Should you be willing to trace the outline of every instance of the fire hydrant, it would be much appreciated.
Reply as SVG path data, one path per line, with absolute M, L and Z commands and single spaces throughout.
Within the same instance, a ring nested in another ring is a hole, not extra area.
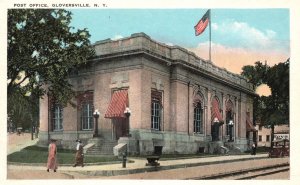
M 126 168 L 126 164 L 127 156 L 125 151 L 122 155 L 122 167 L 125 168 Z

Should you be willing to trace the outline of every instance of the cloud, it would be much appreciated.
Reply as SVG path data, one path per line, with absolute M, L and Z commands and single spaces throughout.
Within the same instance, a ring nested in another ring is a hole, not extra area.
M 218 24 L 214 23 L 210 24 L 212 25 L 212 29 L 214 30 L 218 30 L 219 28 Z
M 168 43 L 164 43 L 169 46 L 174 46 L 174 44 L 170 42 L 166 42 Z
M 227 46 L 244 48 L 252 51 L 279 52 L 279 51 L 288 53 L 289 51 L 288 41 L 284 42 L 284 41 L 278 39 L 277 34 L 275 31 L 269 29 L 267 30 L 260 30 L 256 28 L 251 26 L 245 22 L 240 22 L 232 20 L 227 20 L 219 24 L 216 23 L 212 24 L 212 29 L 217 38 L 223 38 L 225 44 L 225 41 Z
M 272 66 L 280 62 L 286 61 L 289 57 L 289 55 L 283 52 L 266 52 L 239 47 L 231 47 L 216 43 L 211 43 L 211 52 L 212 62 L 216 65 L 220 67 L 226 68 L 227 70 L 240 75 L 243 66 L 248 65 L 253 65 L 257 61 L 265 62 L 266 60 L 268 65 Z M 193 52 L 198 56 L 205 59 L 209 59 L 209 42 L 201 43 L 195 48 L 187 48 Z
M 269 86 L 265 84 L 263 84 L 259 86 L 256 88 L 256 93 L 260 96 L 267 96 L 271 95 L 271 90 Z
M 290 57 L 289 48 L 289 41 L 284 42 L 278 39 L 277 33 L 273 30 L 268 29 L 266 30 L 260 30 L 251 26 L 244 22 L 240 22 L 232 20 L 227 20 L 220 24 L 216 23 L 212 23 L 212 29 L 211 58 L 213 63 L 218 66 L 225 68 L 229 71 L 235 73 L 240 74 L 243 66 L 248 65 L 253 65 L 257 61 L 263 62 L 267 61 L 268 65 L 272 66 L 280 62 L 284 62 Z M 203 43 L 199 43 L 195 48 L 187 48 L 200 57 L 205 59 L 209 59 L 209 41 Z
M 122 35 L 115 35 L 115 36 L 110 39 L 112 40 L 116 40 L 124 38 Z

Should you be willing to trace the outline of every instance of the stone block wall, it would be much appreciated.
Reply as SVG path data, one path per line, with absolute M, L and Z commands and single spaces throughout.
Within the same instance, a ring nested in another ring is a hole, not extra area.
M 116 41 L 108 40 L 97 42 L 94 46 L 98 58 L 92 61 L 89 67 L 69 79 L 76 91 L 93 91 L 94 108 L 99 110 L 98 129 L 99 134 L 103 139 L 110 140 L 115 139 L 112 130 L 112 120 L 104 117 L 106 111 L 111 99 L 114 90 L 122 88 L 128 89 L 129 106 L 132 112 L 129 120 L 132 137 L 126 141 L 121 139 L 123 143 L 128 143 L 128 149 L 136 153 L 147 154 L 153 152 L 155 145 L 163 145 L 163 153 L 196 153 L 200 150 L 208 151 L 208 144 L 211 140 L 211 100 L 216 95 L 219 99 L 223 117 L 225 113 L 225 101 L 227 97 L 231 98 L 235 106 L 235 143 L 243 149 L 247 145 L 246 136 L 246 111 L 253 112 L 251 103 L 253 88 L 244 78 L 216 66 L 210 61 L 205 61 L 186 49 L 176 46 L 169 46 L 155 41 L 145 34 L 140 33 Z M 64 111 L 64 130 L 60 132 L 49 132 L 50 137 L 57 137 L 63 145 L 73 146 L 72 142 L 78 138 L 85 140 L 92 138 L 93 131 L 77 131 L 78 113 L 76 108 L 66 107 Z M 151 131 L 151 89 L 161 91 L 163 95 L 162 131 Z M 203 120 L 204 128 L 203 134 L 193 135 L 193 93 L 196 87 L 201 92 L 204 98 L 203 106 L 204 116 Z M 48 106 L 47 97 L 41 100 L 40 110 L 40 139 L 43 144 L 48 137 Z M 225 137 L 224 127 L 220 136 Z

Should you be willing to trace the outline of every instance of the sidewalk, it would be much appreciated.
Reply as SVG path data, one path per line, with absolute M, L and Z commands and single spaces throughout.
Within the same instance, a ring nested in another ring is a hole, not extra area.
M 134 162 L 126 164 L 126 168 L 122 168 L 122 163 L 116 164 L 92 165 L 87 165 L 83 167 L 59 166 L 58 171 L 61 172 L 75 172 L 91 176 L 108 176 L 121 175 L 146 172 L 163 170 L 179 168 L 199 166 L 211 164 L 226 163 L 237 161 L 242 161 L 252 159 L 256 159 L 267 158 L 267 154 L 259 154 L 254 156 L 250 155 L 221 156 L 215 157 L 199 158 L 185 159 L 175 160 L 159 161 L 160 166 L 156 167 L 152 166 L 146 166 L 147 161 L 146 159 L 128 158 L 129 160 Z M 36 166 L 28 165 L 9 164 L 8 167 L 9 170 L 40 170 L 45 171 L 46 169 L 45 165 Z
M 58 171 L 61 172 L 69 173 L 75 172 L 91 176 L 109 176 L 130 174 L 147 172 L 171 169 L 191 167 L 197 166 L 201 166 L 210 164 L 227 163 L 237 161 L 243 161 L 251 159 L 257 159 L 266 158 L 269 156 L 266 154 L 259 154 L 254 156 L 250 155 L 233 155 L 212 157 L 208 157 L 184 159 L 160 161 L 159 160 L 160 166 L 155 167 L 153 166 L 146 166 L 147 160 L 142 158 L 134 158 L 128 157 L 128 161 L 133 161 L 126 164 L 126 168 L 122 168 L 122 163 L 106 164 L 94 165 L 96 164 L 87 164 L 83 167 L 74 167 L 65 165 L 58 167 Z M 8 135 L 9 139 L 8 154 L 21 150 L 21 149 L 34 144 L 39 140 L 37 139 L 31 140 L 30 134 L 25 134 L 20 136 L 12 135 Z M 10 163 L 7 166 L 8 170 L 21 170 L 28 171 L 32 170 L 45 171 L 46 169 L 46 164 L 22 164 L 18 163 L 14 164 Z M 21 143 L 17 143 L 21 140 Z
M 29 146 L 33 145 L 37 143 L 38 139 L 34 138 L 36 139 L 31 140 L 31 133 L 23 133 L 19 135 L 18 135 L 15 133 L 7 133 L 7 155 L 11 154 L 12 153 L 19 151 L 28 146 Z

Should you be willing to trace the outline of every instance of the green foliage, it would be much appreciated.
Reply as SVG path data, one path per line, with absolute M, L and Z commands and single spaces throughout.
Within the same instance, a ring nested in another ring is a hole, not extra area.
M 18 152 L 13 153 L 7 156 L 7 160 L 8 162 L 29 163 L 42 163 L 46 164 L 47 163 L 48 153 L 48 148 L 44 147 L 33 146 L 29 146 Z M 75 160 L 75 150 L 59 149 L 57 151 L 57 155 L 58 165 L 63 164 L 67 164 L 69 165 L 74 164 Z M 93 163 L 110 162 L 121 161 L 117 157 L 113 157 L 109 156 L 105 157 L 99 156 L 85 156 L 84 161 L 86 163 Z
M 20 94 L 18 90 L 16 90 L 12 95 L 8 96 L 7 102 L 8 118 L 10 122 L 14 124 L 13 126 L 14 128 L 21 127 L 22 127 L 24 131 L 26 129 L 30 129 L 32 125 L 30 124 L 35 123 L 36 123 L 37 119 L 38 111 L 38 104 L 36 101 L 32 102 L 33 101 L 30 96 L 24 96 Z
M 16 126 L 21 126 L 28 129 L 32 124 L 37 124 L 38 112 L 38 99 L 48 93 L 60 103 L 66 105 L 74 95 L 72 87 L 67 80 L 70 70 L 86 64 L 88 58 L 94 56 L 94 52 L 89 40 L 90 35 L 87 29 L 76 30 L 69 26 L 71 19 L 71 12 L 61 9 L 57 10 L 53 9 L 8 9 L 7 49 L 7 78 L 8 116 L 11 122 Z
M 273 113 L 274 115 L 270 118 L 272 119 L 279 118 L 277 119 L 282 118 L 280 121 L 285 124 L 289 124 L 289 58 L 286 62 L 282 63 L 280 63 L 274 66 L 268 71 L 267 82 L 267 83 L 271 89 L 272 94 L 272 98 L 270 101 L 269 105 L 272 104 L 273 109 Z
M 267 72 L 270 68 L 268 65 L 264 64 L 263 65 L 260 61 L 256 61 L 258 62 L 255 62 L 255 66 L 244 66 L 242 69 L 242 73 L 240 74 L 244 76 L 249 80 L 247 81 L 253 84 L 255 88 L 262 84 L 266 83 Z
M 262 84 L 266 84 L 270 87 L 271 91 L 271 95 L 267 97 L 266 96 L 258 97 L 260 96 L 254 97 L 254 112 L 255 120 L 259 120 L 260 123 L 268 127 L 274 128 L 274 125 L 289 124 L 289 62 L 289 58 L 286 62 L 280 63 L 270 67 L 265 64 L 264 65 L 260 62 L 256 62 L 254 66 L 244 66 L 243 69 L 242 75 L 246 77 L 249 82 L 253 83 L 256 87 Z
M 90 35 L 87 29 L 76 30 L 69 26 L 71 19 L 71 12 L 61 9 L 8 9 L 8 16 L 7 50 L 8 54 L 7 63 L 8 68 L 7 72 L 8 80 L 7 90 L 8 96 L 13 96 L 14 93 L 24 96 L 28 93 L 35 93 L 35 97 L 40 97 L 48 92 L 59 102 L 65 104 L 71 99 L 73 95 L 72 86 L 68 83 L 67 78 L 70 70 L 86 64 L 88 58 L 94 56 L 94 51 L 89 40 Z

